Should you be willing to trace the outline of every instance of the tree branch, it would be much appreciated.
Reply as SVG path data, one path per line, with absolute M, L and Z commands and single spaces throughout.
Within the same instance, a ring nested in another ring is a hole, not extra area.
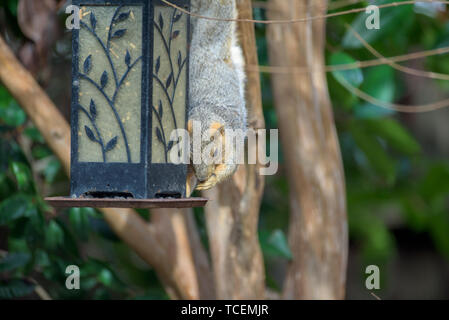
M 173 279 L 178 279 L 177 285 L 184 294 L 184 298 L 195 299 L 212 299 L 215 297 L 213 285 L 213 279 L 206 252 L 200 240 L 194 219 L 192 209 L 158 209 L 152 211 L 151 218 L 151 224 L 154 230 L 157 244 L 161 251 L 161 255 L 159 258 L 165 261 L 164 266 L 167 272 Z

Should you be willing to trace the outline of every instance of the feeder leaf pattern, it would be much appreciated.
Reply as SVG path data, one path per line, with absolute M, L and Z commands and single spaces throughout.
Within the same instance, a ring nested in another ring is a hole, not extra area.
M 105 99 L 110 110 L 114 116 L 120 130 L 120 134 L 115 136 L 106 143 L 97 123 L 98 117 L 98 108 L 96 102 L 91 98 L 89 108 L 87 109 L 80 105 L 77 106 L 79 112 L 84 113 L 89 120 L 91 125 L 84 128 L 86 134 L 90 141 L 98 144 L 101 149 L 103 162 L 107 162 L 107 154 L 116 148 L 119 143 L 123 143 L 126 154 L 127 162 L 131 163 L 131 154 L 127 136 L 122 120 L 119 115 L 116 106 L 116 100 L 118 93 L 122 88 L 129 74 L 137 63 L 142 60 L 142 56 L 136 58 L 134 61 L 129 49 L 126 49 L 123 60 L 126 66 L 126 70 L 122 75 L 118 76 L 118 66 L 115 65 L 111 57 L 111 43 L 117 39 L 125 37 L 127 33 L 127 29 L 123 27 L 131 15 L 133 10 L 124 10 L 124 5 L 119 5 L 115 10 L 112 18 L 110 21 L 106 39 L 102 39 L 97 32 L 97 18 L 93 12 L 90 13 L 89 24 L 87 24 L 83 21 L 80 21 L 80 26 L 94 37 L 102 49 L 113 73 L 109 75 L 108 71 L 104 70 L 98 82 L 88 76 L 95 67 L 93 63 L 92 54 L 88 55 L 85 59 L 82 66 L 82 72 L 79 72 L 79 78 L 86 81 L 95 87 L 98 91 Z M 105 89 L 110 87 L 114 85 L 113 95 L 108 95 Z M 117 24 L 120 24 L 120 29 Z
M 175 142 L 179 141 L 179 137 L 174 141 L 168 141 L 169 132 L 165 132 L 164 123 L 168 120 L 163 117 L 170 117 L 175 130 L 179 128 L 177 122 L 174 109 L 174 101 L 178 87 L 178 83 L 182 73 L 187 63 L 187 56 L 183 57 L 181 51 L 173 49 L 174 43 L 179 37 L 180 31 L 177 24 L 181 19 L 184 14 L 176 9 L 171 10 L 171 18 L 168 22 L 164 20 L 164 16 L 160 13 L 154 22 L 154 30 L 158 33 L 162 40 L 162 45 L 165 50 L 166 56 L 163 61 L 161 56 L 156 57 L 154 65 L 153 77 L 154 81 L 154 86 L 156 86 L 165 94 L 168 113 L 164 114 L 163 110 L 165 109 L 164 104 L 160 99 L 157 107 L 153 106 L 153 122 L 156 121 L 156 127 L 155 132 L 158 142 L 163 146 L 165 162 L 168 162 L 168 152 L 174 147 Z M 163 62 L 168 68 L 169 72 L 166 78 L 161 77 L 160 71 Z M 165 35 L 164 28 L 167 25 L 167 36 Z M 174 69 L 177 64 L 177 70 Z

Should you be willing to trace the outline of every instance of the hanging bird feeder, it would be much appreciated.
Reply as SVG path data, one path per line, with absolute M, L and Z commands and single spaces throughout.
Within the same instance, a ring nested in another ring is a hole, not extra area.
M 158 0 L 72 0 L 80 9 L 80 28 L 73 31 L 71 130 L 71 197 L 48 198 L 49 202 L 56 206 L 85 207 L 189 207 L 205 205 L 206 199 L 186 197 L 187 164 L 173 164 L 170 155 L 174 153 L 181 157 L 187 150 L 180 147 L 183 143 L 181 138 L 172 134 L 176 129 L 186 129 L 189 85 L 190 16 Z M 189 10 L 190 0 L 172 0 L 173 4 Z

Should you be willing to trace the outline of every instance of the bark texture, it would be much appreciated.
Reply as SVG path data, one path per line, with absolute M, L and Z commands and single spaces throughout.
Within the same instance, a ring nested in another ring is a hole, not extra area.
M 254 165 L 241 165 L 236 174 L 228 181 L 203 194 L 211 200 L 205 208 L 216 290 L 216 296 L 220 299 L 263 299 L 265 295 L 265 274 L 262 254 L 259 243 L 257 230 L 260 206 L 264 185 L 264 177 L 259 175 L 260 164 Z M 246 100 L 248 111 L 249 127 L 255 129 L 264 128 L 259 76 L 257 72 L 247 70 Z M 243 51 L 246 65 L 258 65 L 254 26 L 252 23 L 238 23 L 238 30 Z M 250 0 L 237 0 L 239 18 L 252 18 L 252 6 Z
M 284 299 L 344 299 L 347 261 L 347 229 L 344 174 L 324 68 L 325 62 L 325 19 L 319 19 L 302 23 L 268 25 L 268 37 L 270 62 L 272 66 L 313 68 L 314 72 L 299 74 L 272 75 L 272 84 L 285 160 L 290 192 L 290 218 L 289 241 L 294 257 L 288 268 L 283 295 Z M 322 15 L 326 13 L 326 0 L 270 0 L 268 8 L 276 8 L 269 11 L 268 19 L 296 19 Z

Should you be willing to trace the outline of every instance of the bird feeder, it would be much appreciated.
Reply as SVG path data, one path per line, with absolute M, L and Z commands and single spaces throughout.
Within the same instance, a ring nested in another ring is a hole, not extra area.
M 180 148 L 180 137 L 173 139 L 172 131 L 186 128 L 189 85 L 189 65 L 190 19 L 189 15 L 158 0 L 73 0 L 72 3 L 80 8 L 80 28 L 73 31 L 71 130 L 71 198 L 50 198 L 50 202 L 55 206 L 128 207 L 188 207 L 205 205 L 205 199 L 186 198 L 187 165 L 172 163 L 169 155 L 176 148 L 179 156 L 188 150 Z M 190 0 L 170 0 L 179 8 L 189 10 Z

